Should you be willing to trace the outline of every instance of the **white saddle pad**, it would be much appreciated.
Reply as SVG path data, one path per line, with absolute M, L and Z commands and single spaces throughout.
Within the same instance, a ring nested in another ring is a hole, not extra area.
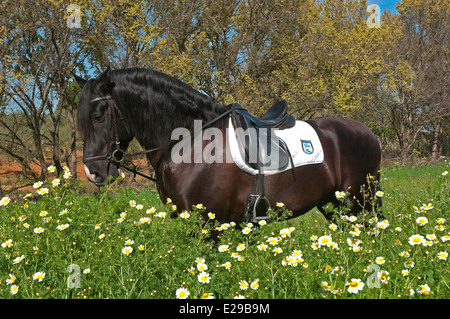
M 296 121 L 296 125 L 292 128 L 281 130 L 275 129 L 274 133 L 286 143 L 290 151 L 293 161 L 294 167 L 313 164 L 318 164 L 323 162 L 324 158 L 322 146 L 316 131 L 308 123 L 301 121 Z M 233 126 L 231 118 L 229 118 L 228 137 L 229 145 L 232 157 L 236 165 L 241 169 L 249 174 L 256 175 L 259 171 L 247 165 L 240 151 Z M 291 162 L 288 166 L 281 170 L 264 169 L 264 175 L 272 175 L 291 169 Z

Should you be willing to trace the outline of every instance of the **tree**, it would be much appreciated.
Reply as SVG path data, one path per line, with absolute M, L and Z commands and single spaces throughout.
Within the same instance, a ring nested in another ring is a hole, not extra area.
M 5 23 L 7 34 L 6 39 L 1 45 L 3 55 L 1 59 L 3 74 L 4 92 L 8 97 L 9 118 L 15 118 L 17 123 L 26 123 L 20 136 L 30 134 L 32 143 L 29 143 L 27 139 L 21 138 L 9 121 L 5 120 L 0 121 L 9 136 L 1 142 L 3 150 L 8 142 L 17 145 L 19 149 L 9 149 L 12 156 L 20 160 L 26 168 L 29 157 L 39 164 L 40 168 L 39 178 L 43 179 L 47 167 L 45 146 L 51 146 L 52 159 L 60 175 L 62 171 L 60 153 L 60 133 L 61 115 L 67 104 L 65 92 L 70 74 L 70 70 L 74 67 L 83 51 L 81 47 L 75 48 L 77 41 L 67 26 L 65 16 L 65 8 L 62 1 L 23 1 L 3 1 L 2 19 Z
M 393 110 L 393 124 L 396 128 L 403 158 L 410 155 L 412 151 L 419 147 L 418 142 L 426 131 L 432 131 L 433 147 L 427 151 L 432 153 L 432 159 L 439 159 L 441 149 L 442 122 L 450 116 L 449 97 L 448 93 L 450 85 L 448 69 L 449 53 L 449 30 L 450 4 L 446 1 L 416 0 L 406 0 L 398 5 L 399 17 L 402 23 L 402 39 L 396 47 L 399 59 L 398 70 L 408 68 L 411 76 L 407 81 L 397 82 L 397 88 L 399 102 Z
M 143 62 L 143 57 L 150 57 L 150 48 L 154 43 L 157 32 L 155 25 L 155 16 L 152 2 L 140 0 L 135 0 L 117 1 L 113 0 L 101 1 L 74 1 L 79 4 L 82 14 L 82 29 L 86 30 L 80 34 L 80 39 L 87 47 L 89 62 L 91 66 L 97 69 L 103 69 L 107 64 L 115 68 L 125 68 L 142 66 Z
M 219 0 L 156 0 L 152 1 L 136 0 L 37 0 L 4 0 L 0 5 L 0 149 L 11 158 L 22 163 L 24 174 L 30 173 L 32 162 L 42 167 L 38 177 L 42 178 L 48 163 L 53 163 L 60 173 L 64 160 L 76 175 L 77 136 L 74 118 L 79 94 L 79 87 L 73 84 L 72 71 L 89 78 L 109 64 L 114 68 L 149 67 L 177 77 L 223 104 L 238 102 L 256 115 L 262 115 L 271 104 L 281 99 L 287 99 L 291 112 L 299 119 L 325 115 L 353 117 L 367 124 L 379 137 L 384 151 L 404 159 L 415 153 L 437 159 L 443 154 L 448 154 L 449 80 L 448 72 L 449 50 L 448 28 L 450 4 L 443 0 L 403 0 L 397 7 L 399 14 L 385 12 L 381 18 L 381 26 L 373 28 L 368 25 L 367 1 L 354 0 L 341 1 L 335 0 Z M 74 17 L 80 24 L 74 29 L 69 23 Z

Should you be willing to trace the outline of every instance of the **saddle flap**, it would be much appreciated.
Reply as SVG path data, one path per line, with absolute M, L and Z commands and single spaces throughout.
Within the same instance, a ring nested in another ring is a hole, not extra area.
M 275 128 L 269 127 L 256 127 L 248 117 L 236 112 L 236 114 L 232 115 L 232 120 L 235 130 L 235 134 L 241 155 L 249 166 L 255 169 L 279 170 L 283 169 L 289 165 L 290 157 L 289 151 L 285 142 L 274 133 Z

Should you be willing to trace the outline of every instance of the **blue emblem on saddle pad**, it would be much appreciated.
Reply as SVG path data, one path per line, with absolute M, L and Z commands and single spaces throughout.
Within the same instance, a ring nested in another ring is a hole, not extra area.
M 314 153 L 314 149 L 311 140 L 301 140 L 302 148 L 304 152 L 304 153 L 308 154 L 312 154 Z

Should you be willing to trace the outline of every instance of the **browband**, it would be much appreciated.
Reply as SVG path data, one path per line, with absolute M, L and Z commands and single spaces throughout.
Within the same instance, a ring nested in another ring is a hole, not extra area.
M 107 96 L 99 97 L 95 98 L 91 100 L 90 100 L 89 104 L 90 103 L 96 102 L 102 100 L 107 100 L 112 99 L 112 96 L 110 95 L 105 95 Z

